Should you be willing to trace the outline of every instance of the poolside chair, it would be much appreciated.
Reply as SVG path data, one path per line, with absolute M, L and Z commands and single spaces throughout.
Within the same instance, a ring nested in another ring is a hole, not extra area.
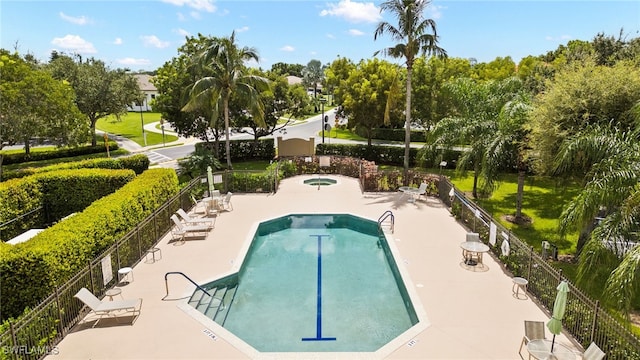
M 200 201 L 200 202 L 196 200 L 196 199 L 192 194 L 191 196 L 191 200 L 194 207 L 194 213 L 201 213 L 197 210 L 200 209 L 202 209 L 202 213 L 206 215 L 208 211 L 207 204 L 204 202 Z
M 227 192 L 223 199 L 222 209 L 226 211 L 232 211 L 233 209 L 233 207 L 231 201 L 231 196 L 234 195 L 230 192 Z
M 93 313 L 99 317 L 97 321 L 93 324 L 94 328 L 100 320 L 106 316 L 111 316 L 115 318 L 118 323 L 118 315 L 123 311 L 132 315 L 133 317 L 131 324 L 132 326 L 140 313 L 142 302 L 142 298 L 125 300 L 103 301 L 99 300 L 96 296 L 87 289 L 83 287 L 73 296 L 77 298 L 90 308 Z
M 206 237 L 206 235 L 211 228 L 207 225 L 186 225 L 181 222 L 175 214 L 171 215 L 171 220 L 173 221 L 175 226 L 171 228 L 171 231 L 173 239 L 184 242 L 187 235 L 200 234 Z
M 582 357 L 583 359 L 584 360 L 601 360 L 605 357 L 606 353 L 601 350 L 597 345 L 595 342 L 592 342 L 585 351 Z
M 213 228 L 215 224 L 216 217 L 212 218 L 214 219 L 208 218 L 204 218 L 192 217 L 181 208 L 179 208 L 176 213 L 180 218 L 182 218 L 183 223 L 187 225 L 206 225 L 210 227 L 211 228 Z
M 424 181 L 419 187 L 419 188 L 413 191 L 409 191 L 408 193 L 411 197 L 409 202 L 414 202 L 420 198 L 420 196 L 424 195 L 426 192 L 428 186 Z
M 467 252 L 469 251 L 463 249 L 462 252 L 463 258 L 466 260 L 470 259 L 474 260 L 473 258 L 475 257 L 475 259 L 478 263 L 482 263 L 482 253 L 475 253 Z M 469 242 L 481 242 L 480 238 L 478 233 L 467 233 L 466 236 L 466 241 Z
M 525 330 L 525 334 L 522 340 L 519 352 L 520 358 L 524 359 L 521 352 L 523 347 L 531 341 L 533 340 L 544 339 L 546 338 L 545 331 L 545 323 L 541 321 L 530 321 L 524 320 Z M 529 354 L 529 359 L 531 359 L 531 354 Z

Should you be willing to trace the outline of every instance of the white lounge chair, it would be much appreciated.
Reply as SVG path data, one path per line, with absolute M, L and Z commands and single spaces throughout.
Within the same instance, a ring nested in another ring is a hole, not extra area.
M 205 236 L 211 228 L 206 225 L 186 225 L 181 222 L 175 214 L 171 215 L 171 219 L 174 223 L 175 227 L 172 227 L 171 232 L 174 240 L 178 240 L 184 242 L 187 235 L 197 234 L 201 234 Z
M 73 296 L 77 298 L 90 308 L 93 313 L 99 317 L 97 321 L 93 324 L 94 328 L 102 318 L 106 316 L 113 316 L 118 322 L 118 315 L 123 311 L 132 315 L 133 317 L 131 324 L 132 326 L 140 313 L 143 298 L 126 300 L 104 301 L 99 300 L 96 296 L 87 289 L 83 287 Z
M 583 360 L 601 360 L 605 357 L 606 353 L 604 352 L 599 348 L 595 342 L 592 342 L 585 351 L 583 355 Z
M 208 212 L 208 207 L 206 203 L 202 201 L 197 201 L 195 197 L 192 194 L 191 196 L 191 200 L 194 207 L 194 213 L 199 213 L 198 209 L 202 209 L 202 213 L 206 215 Z
M 182 220 L 185 225 L 206 225 L 213 229 L 215 223 L 216 217 L 210 218 L 206 218 L 192 217 L 181 208 L 179 208 L 176 213 Z
M 420 196 L 424 195 L 426 192 L 428 186 L 427 184 L 423 182 L 417 189 L 412 189 L 406 192 L 411 196 L 411 197 L 409 201 L 414 202 L 420 198 Z

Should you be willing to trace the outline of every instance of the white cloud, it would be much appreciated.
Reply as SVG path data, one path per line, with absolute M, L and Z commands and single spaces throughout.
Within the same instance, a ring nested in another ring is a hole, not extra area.
M 192 11 L 189 13 L 192 18 L 197 19 L 201 19 L 201 16 L 199 12 L 195 11 Z
M 336 38 L 335 35 L 329 33 L 329 34 L 326 35 L 326 37 L 330 39 L 334 39 Z
M 97 51 L 94 47 L 92 43 L 87 41 L 83 39 L 77 35 L 72 35 L 68 34 L 61 38 L 54 38 L 51 42 L 52 44 L 70 52 L 82 54 L 88 54 L 97 53 Z
M 334 16 L 343 18 L 348 21 L 356 23 L 361 22 L 367 22 L 371 23 L 380 21 L 382 17 L 380 13 L 380 9 L 372 2 L 365 3 L 363 2 L 353 2 L 349 0 L 342 0 L 338 3 L 327 3 L 328 8 L 320 12 L 320 16 Z
M 83 16 L 75 17 L 67 15 L 62 12 L 58 13 L 62 19 L 68 22 L 79 25 L 85 25 L 90 23 L 90 21 L 87 17 Z
M 289 45 L 286 45 L 280 48 L 281 51 L 291 52 L 295 51 L 295 48 L 294 47 Z
M 242 27 L 235 30 L 235 31 L 240 33 L 241 32 L 245 32 L 249 30 L 249 27 L 248 26 L 244 26 Z
M 185 6 L 190 7 L 199 11 L 214 12 L 216 11 L 216 7 L 213 3 L 213 0 L 162 0 L 163 2 L 172 4 L 178 6 Z
M 182 36 L 190 36 L 191 34 L 187 30 L 180 28 L 176 30 L 175 31 L 175 32 Z
M 185 21 L 186 17 L 180 12 L 178 12 L 177 15 L 179 21 Z
M 364 32 L 361 31 L 356 29 L 349 29 L 348 32 L 350 35 L 355 36 L 360 36 L 364 35 Z
M 118 37 L 119 38 L 116 38 L 113 42 L 114 45 L 120 45 L 124 42 L 123 41 L 122 39 Z
M 169 42 L 167 41 L 161 41 L 157 36 L 153 35 L 145 35 L 140 38 L 142 39 L 145 46 L 152 47 L 161 48 L 165 48 L 169 46 Z
M 118 59 L 115 61 L 119 64 L 124 65 L 150 65 L 151 61 L 147 59 L 138 59 L 127 57 L 127 58 Z
M 441 9 L 445 9 L 447 7 L 442 6 L 438 6 L 431 4 L 426 8 L 425 12 L 425 16 L 426 18 L 430 18 L 436 20 L 441 19 L 442 15 Z

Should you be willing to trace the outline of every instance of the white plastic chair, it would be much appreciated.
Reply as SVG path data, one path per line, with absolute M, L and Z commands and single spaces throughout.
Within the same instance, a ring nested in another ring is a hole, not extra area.
M 196 234 L 201 234 L 206 237 L 208 232 L 211 228 L 206 225 L 186 225 L 181 222 L 175 214 L 171 216 L 171 220 L 173 221 L 175 226 L 171 228 L 172 236 L 174 240 L 178 240 L 184 242 L 187 235 Z
M 213 219 L 209 218 L 204 218 L 192 217 L 181 208 L 179 208 L 176 213 L 182 220 L 186 225 L 206 225 L 210 227 L 211 228 L 213 228 L 215 224 L 216 217 L 213 217 Z
M 545 323 L 541 321 L 530 321 L 524 320 L 525 330 L 525 334 L 523 337 L 519 351 L 520 357 L 524 359 L 521 352 L 523 347 L 531 341 L 533 340 L 544 339 L 546 338 L 545 331 Z M 529 359 L 531 359 L 531 354 L 529 354 Z
M 583 360 L 601 360 L 605 357 L 606 353 L 601 350 L 594 341 L 589 346 L 585 351 L 583 355 Z

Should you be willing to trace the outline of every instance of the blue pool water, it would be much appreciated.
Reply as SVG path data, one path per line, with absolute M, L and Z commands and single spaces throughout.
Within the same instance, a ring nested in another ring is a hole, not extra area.
M 376 222 L 345 214 L 331 215 L 290 215 L 260 224 L 240 270 L 233 300 L 228 307 L 223 326 L 260 352 L 356 352 L 375 351 L 417 323 L 417 317 L 383 234 L 379 230 Z

